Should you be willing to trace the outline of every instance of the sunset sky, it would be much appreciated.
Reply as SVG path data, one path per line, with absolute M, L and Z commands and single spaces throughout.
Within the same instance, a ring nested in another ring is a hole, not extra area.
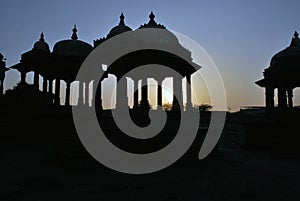
M 169 29 L 184 34 L 196 42 L 208 53 L 215 63 L 224 81 L 227 96 L 228 106 L 233 111 L 239 110 L 240 106 L 257 105 L 264 105 L 264 90 L 253 83 L 262 78 L 262 71 L 267 67 L 272 56 L 289 45 L 295 29 L 300 32 L 300 1 L 295 0 L 285 1 L 266 1 L 262 0 L 244 1 L 233 0 L 225 1 L 173 1 L 169 0 L 163 1 L 143 1 L 139 0 L 131 1 L 104 1 L 100 0 L 90 1 L 65 0 L 61 1 L 20 1 L 22 0 L 1 1 L 0 23 L 1 27 L 0 38 L 0 51 L 7 60 L 7 68 L 19 62 L 22 53 L 32 49 L 34 43 L 39 39 L 40 33 L 44 32 L 46 41 L 49 45 L 51 50 L 57 41 L 71 38 L 73 24 L 77 25 L 79 39 L 93 45 L 93 40 L 106 36 L 110 29 L 119 23 L 119 16 L 123 12 L 125 16 L 125 24 L 133 29 L 137 29 L 140 25 L 148 22 L 148 16 L 151 11 L 155 12 L 157 22 L 163 24 Z M 6 77 L 5 84 L 6 88 L 10 88 L 18 82 L 20 78 L 18 71 L 9 71 Z M 300 105 L 300 90 L 296 88 L 294 98 L 296 105 Z M 197 93 L 199 103 L 208 101 Z

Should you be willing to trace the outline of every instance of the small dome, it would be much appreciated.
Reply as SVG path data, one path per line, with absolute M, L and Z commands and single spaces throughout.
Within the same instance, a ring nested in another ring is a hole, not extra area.
M 73 29 L 72 39 L 67 40 L 63 40 L 58 42 L 54 45 L 53 52 L 54 54 L 66 56 L 75 56 L 86 57 L 93 49 L 93 47 L 89 44 L 83 41 L 78 40 L 78 38 L 76 32 L 77 32 L 76 25 L 75 25 Z
M 45 42 L 44 38 L 44 34 L 42 33 L 41 33 L 39 41 L 35 42 L 33 49 L 34 50 L 44 51 L 45 52 L 50 53 L 49 45 Z
M 114 36 L 128 31 L 132 31 L 132 29 L 130 27 L 126 26 L 124 21 L 125 17 L 124 18 L 123 12 L 120 17 L 120 20 L 119 25 L 116 26 L 111 29 L 107 36 L 107 38 L 110 38 Z
M 272 58 L 270 63 L 270 67 L 277 68 L 284 67 L 284 65 L 288 67 L 288 65 L 293 66 L 299 65 L 300 63 L 300 43 L 299 34 L 296 32 L 295 32 L 291 42 L 290 46 L 279 52 L 275 54 Z

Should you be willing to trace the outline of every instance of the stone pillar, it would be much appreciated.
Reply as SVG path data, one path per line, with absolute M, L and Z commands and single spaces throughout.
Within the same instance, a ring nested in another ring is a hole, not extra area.
M 117 78 L 117 89 L 116 100 L 117 98 L 116 103 L 116 109 L 120 108 L 124 108 L 128 107 L 128 103 L 127 90 L 127 78 L 122 79 L 118 77 Z
M 267 86 L 265 90 L 266 90 L 265 92 L 265 96 L 266 108 L 268 111 L 272 110 L 274 107 L 274 88 L 272 87 Z
M 187 75 L 186 78 L 186 110 L 191 109 L 192 107 L 192 103 L 191 90 L 192 92 L 191 83 L 191 75 Z
M 84 105 L 84 97 L 83 92 L 84 86 L 83 82 L 79 81 L 78 82 L 78 91 L 79 89 L 78 94 L 78 101 L 77 105 Z
M 39 74 L 36 72 L 34 72 L 34 80 L 33 84 L 36 89 L 39 89 Z
M 0 96 L 3 95 L 4 89 L 4 76 L 0 78 Z M 1 68 L 1 65 L 0 67 Z M 0 73 L 1 75 L 1 72 Z M 4 71 L 4 73 L 5 73 L 5 72 Z M 0 70 L 1 71 L 1 69 Z
M 150 108 L 150 105 L 148 99 L 148 89 L 147 78 L 145 79 L 144 77 L 141 82 L 142 90 L 142 94 L 141 107 L 146 109 Z M 145 84 L 143 87 L 143 82 L 145 82 Z
M 136 108 L 134 109 L 138 108 L 139 104 L 138 97 L 138 91 L 139 93 L 138 88 L 138 80 L 134 80 L 134 93 L 133 91 L 134 95 L 134 99 L 133 108 Z
M 289 89 L 288 92 L 288 104 L 289 108 L 293 108 L 293 89 Z
M 70 82 L 67 82 L 66 85 L 66 93 L 65 102 L 65 106 L 70 106 L 70 86 L 71 86 Z
M 53 79 L 50 79 L 49 82 L 49 87 L 48 92 L 53 93 Z
M 279 87 L 278 90 L 278 107 L 283 110 L 287 108 L 287 100 L 286 93 L 286 89 L 282 87 Z
M 55 84 L 55 92 L 54 97 L 55 95 L 54 100 L 54 104 L 58 106 L 60 105 L 60 79 L 56 79 Z M 51 80 L 49 87 L 49 90 L 51 85 L 51 91 L 49 92 L 52 92 L 52 82 Z
M 44 76 L 43 81 L 43 92 L 46 93 L 47 91 L 47 80 Z
M 26 82 L 26 76 L 27 72 L 22 71 L 20 72 L 21 74 L 21 84 L 25 84 Z
M 160 107 L 164 106 L 162 104 L 162 85 L 163 79 L 158 79 L 157 82 L 157 106 L 162 106 Z
M 1 79 L 0 82 L 0 95 L 3 95 L 4 89 L 4 79 Z
M 102 110 L 103 109 L 102 104 L 102 80 L 104 79 L 101 79 L 97 87 L 97 82 L 96 84 L 94 80 L 93 83 L 93 92 L 92 105 L 98 107 L 98 109 Z
M 2 54 L 0 52 L 0 96 L 2 96 L 4 91 L 4 82 L 5 76 L 6 66 L 5 68 L 6 63 L 3 61 L 2 60 L 4 59 Z
M 182 107 L 183 102 L 182 87 L 182 80 L 179 78 L 173 77 L 173 104 L 172 109 L 180 109 L 181 105 Z
M 84 96 L 85 101 L 84 105 L 88 107 L 89 105 L 89 84 L 90 83 L 86 82 L 84 84 L 85 98 Z

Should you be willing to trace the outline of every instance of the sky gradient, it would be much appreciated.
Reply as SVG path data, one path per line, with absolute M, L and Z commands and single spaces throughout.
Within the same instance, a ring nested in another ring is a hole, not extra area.
M 254 105 L 264 105 L 264 90 L 253 83 L 262 78 L 263 69 L 268 67 L 271 57 L 277 52 L 288 46 L 295 30 L 300 31 L 300 11 L 300 2 L 295 0 L 285 1 L 203 1 L 138 1 L 103 1 L 99 0 L 95 1 L 35 1 L 31 0 L 25 1 L 1 1 L 0 23 L 1 27 L 0 40 L 0 51 L 6 58 L 8 67 L 18 63 L 22 53 L 32 49 L 33 45 L 39 38 L 40 33 L 44 32 L 46 41 L 49 45 L 51 50 L 57 41 L 70 38 L 73 25 L 77 25 L 79 39 L 92 45 L 94 39 L 106 36 L 110 29 L 119 23 L 119 15 L 124 12 L 126 25 L 134 29 L 138 28 L 141 24 L 148 22 L 148 16 L 151 11 L 155 12 L 157 22 L 163 24 L 169 29 L 186 35 L 198 43 L 211 57 L 217 66 L 225 84 L 228 106 L 233 111 L 239 110 L 241 106 Z M 5 84 L 6 88 L 11 88 L 20 79 L 17 71 L 9 71 L 6 77 Z M 300 90 L 296 89 L 294 95 L 295 104 L 300 106 Z

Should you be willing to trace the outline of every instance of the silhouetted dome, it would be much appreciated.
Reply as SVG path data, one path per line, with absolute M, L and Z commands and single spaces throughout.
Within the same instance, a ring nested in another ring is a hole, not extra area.
M 42 33 L 41 33 L 39 41 L 37 41 L 34 45 L 33 50 L 35 50 L 44 51 L 49 53 L 50 52 L 49 45 L 45 42 L 44 38 L 44 34 Z
M 53 53 L 60 55 L 69 56 L 87 56 L 93 49 L 93 47 L 87 43 L 82 41 L 76 40 L 62 40 L 64 41 L 60 41 L 55 44 L 53 49 Z
M 110 38 L 114 36 L 125 32 L 133 30 L 130 27 L 126 26 L 124 21 L 125 17 L 124 18 L 123 12 L 120 17 L 120 20 L 119 25 L 116 26 L 111 29 L 107 36 L 107 38 Z
M 77 56 L 86 57 L 93 49 L 93 47 L 89 44 L 83 41 L 78 40 L 77 33 L 76 35 L 77 30 L 75 25 L 73 29 L 72 39 L 68 40 L 63 40 L 58 42 L 54 45 L 53 52 L 54 54 L 66 56 Z
M 153 43 L 168 44 L 178 45 L 179 43 L 179 41 L 177 37 L 163 25 L 156 23 L 154 19 L 155 17 L 155 16 L 152 11 L 149 16 L 150 19 L 148 23 L 140 26 L 139 29 L 151 28 L 155 29 L 154 28 L 164 29 L 164 32 L 159 32 L 159 35 L 157 35 L 157 32 L 153 30 L 150 30 L 150 29 L 145 32 L 143 32 L 143 35 L 144 39 L 148 41 Z
M 300 67 L 299 65 L 300 63 L 300 41 L 298 36 L 299 36 L 297 32 L 295 32 L 291 42 L 290 46 L 279 52 L 273 56 L 270 63 L 270 67 L 275 68 L 282 68 L 287 67 L 285 68 L 292 67 Z
M 145 24 L 140 26 L 139 29 L 146 28 L 157 28 L 166 29 L 166 28 L 165 26 L 161 24 L 157 24 L 155 20 L 155 16 L 151 10 L 151 12 L 149 16 L 149 21 L 146 25 L 146 22 Z

